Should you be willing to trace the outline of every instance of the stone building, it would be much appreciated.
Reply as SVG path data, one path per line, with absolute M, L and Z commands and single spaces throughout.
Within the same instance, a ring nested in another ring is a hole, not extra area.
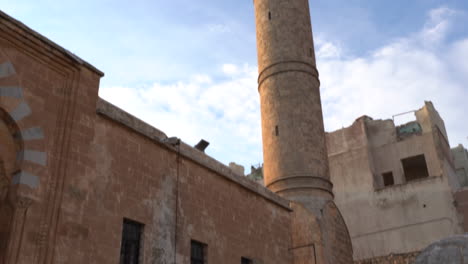
M 141 121 L 98 97 L 99 81 L 104 74 L 93 66 L 4 13 L 0 13 L 0 264 L 98 263 L 144 264 L 191 263 L 239 263 L 344 264 L 353 262 L 350 235 L 335 203 L 328 167 L 321 109 L 318 78 L 313 47 L 308 1 L 255 0 L 260 72 L 259 90 L 261 95 L 267 189 L 253 182 L 195 148 Z M 294 111 L 293 105 L 300 106 L 309 116 Z
M 374 120 L 367 116 L 360 117 L 350 126 L 327 134 L 327 142 L 331 176 L 336 194 L 335 200 L 343 215 L 350 231 L 354 252 L 354 259 L 360 263 L 403 263 L 415 258 L 417 253 L 435 241 L 467 231 L 463 215 L 468 209 L 463 207 L 468 200 L 468 194 L 461 189 L 464 179 L 456 168 L 464 167 L 454 165 L 463 163 L 465 151 L 455 161 L 450 149 L 445 124 L 431 102 L 426 102 L 422 108 L 414 112 L 416 120 L 397 127 L 393 120 Z
M 454 159 L 455 170 L 461 186 L 461 189 L 455 193 L 455 204 L 463 220 L 463 228 L 464 232 L 468 232 L 468 151 L 463 145 L 459 144 L 458 146 L 452 149 L 452 152 Z
M 333 185 L 330 180 L 320 93 L 320 84 L 316 63 L 308 0 L 285 1 L 281 0 L 254 0 L 257 38 L 258 66 L 259 70 L 258 87 L 260 99 L 264 164 L 263 168 L 264 182 L 266 187 L 289 201 L 293 211 L 291 219 L 291 252 L 295 263 L 331 263 L 335 264 L 352 262 L 352 248 L 347 227 L 334 201 Z
M 468 152 L 462 144 L 459 144 L 458 146 L 452 149 L 452 154 L 454 158 L 454 164 L 457 176 L 460 183 L 462 187 L 467 187 L 468 185 Z

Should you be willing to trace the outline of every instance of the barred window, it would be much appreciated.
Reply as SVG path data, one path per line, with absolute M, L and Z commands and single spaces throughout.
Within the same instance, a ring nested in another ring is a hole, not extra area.
M 123 224 L 122 239 L 121 243 L 120 264 L 139 264 L 140 246 L 141 235 L 143 228 L 143 224 L 130 220 L 124 218 Z
M 242 257 L 241 260 L 241 264 L 253 264 L 253 261 L 252 260 L 248 258 Z
M 205 264 L 206 258 L 206 244 L 205 244 L 192 240 L 191 243 L 191 264 Z

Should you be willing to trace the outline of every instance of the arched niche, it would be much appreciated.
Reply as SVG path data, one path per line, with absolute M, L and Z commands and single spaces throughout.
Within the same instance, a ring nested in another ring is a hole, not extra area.
M 0 202 L 4 201 L 8 192 L 8 190 L 11 185 L 11 181 L 14 174 L 20 171 L 21 165 L 23 158 L 23 142 L 19 128 L 16 123 L 6 111 L 0 107 Z

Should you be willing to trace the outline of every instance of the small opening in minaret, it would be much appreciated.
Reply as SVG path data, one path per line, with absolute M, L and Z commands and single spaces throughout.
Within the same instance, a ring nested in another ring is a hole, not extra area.
M 268 12 L 268 17 L 270 21 L 271 19 L 271 12 Z
M 309 50 L 309 55 L 311 58 L 313 54 L 313 50 L 311 47 Z
M 279 130 L 278 126 L 275 126 L 275 135 L 278 136 L 279 134 Z

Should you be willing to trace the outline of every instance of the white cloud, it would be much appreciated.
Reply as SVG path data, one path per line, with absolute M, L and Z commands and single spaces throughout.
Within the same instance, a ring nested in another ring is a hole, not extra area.
M 324 59 L 336 59 L 340 57 L 341 57 L 342 53 L 341 46 L 336 43 L 335 43 L 325 40 L 323 36 L 318 36 L 320 37 L 315 38 L 316 54 L 317 57 Z
M 212 83 L 212 80 L 210 76 L 203 74 L 200 74 L 192 76 L 191 81 L 192 82 L 200 84 L 208 84 Z
M 463 40 L 456 42 L 452 45 L 452 49 L 448 50 L 449 56 L 449 60 L 452 65 L 452 68 L 455 73 L 459 74 L 460 79 L 461 78 L 465 77 L 466 79 L 468 76 L 468 38 Z M 468 80 L 465 79 L 466 84 Z M 468 85 L 465 86 L 468 87 Z
M 210 24 L 206 26 L 210 32 L 221 33 L 226 33 L 231 32 L 231 27 L 225 24 Z
M 221 67 L 225 74 L 225 79 L 220 81 L 214 81 L 208 75 L 195 75 L 188 80 L 170 84 L 155 83 L 148 88 L 136 89 L 128 87 L 104 87 L 100 89 L 100 96 L 163 131 L 169 136 L 177 136 L 187 143 L 194 145 L 202 138 L 208 140 L 211 144 L 207 149 L 207 153 L 227 164 L 232 161 L 249 166 L 261 161 L 261 139 L 259 105 L 259 97 L 256 83 L 257 69 L 248 65 L 240 66 L 226 64 Z
M 425 25 L 423 30 L 421 32 L 421 36 L 424 41 L 431 43 L 437 43 L 444 39 L 450 28 L 451 24 L 451 18 L 458 13 L 454 10 L 446 7 L 439 7 L 441 8 L 434 9 L 429 12 L 429 18 Z
M 339 47 L 332 43 L 328 42 L 320 46 L 317 52 L 317 56 L 323 58 L 339 58 L 341 54 L 341 51 Z
M 468 126 L 466 120 L 468 92 L 468 38 L 446 44 L 446 37 L 450 29 L 451 20 L 455 11 L 443 8 L 431 11 L 427 22 L 420 32 L 395 40 L 363 57 L 355 57 L 344 52 L 346 47 L 323 39 L 316 41 L 318 64 L 322 86 L 322 99 L 327 132 L 351 125 L 356 118 L 365 114 L 377 118 L 389 119 L 395 114 L 422 107 L 425 100 L 431 100 L 445 121 L 452 146 L 462 142 L 467 146 Z M 172 83 L 155 83 L 149 87 L 136 89 L 129 87 L 102 87 L 99 94 L 104 98 L 165 132 L 169 136 L 178 136 L 190 144 L 195 144 L 202 138 L 211 142 L 206 152 L 226 164 L 233 160 L 246 166 L 261 163 L 262 157 L 259 99 L 257 88 L 257 68 L 247 65 L 225 64 L 218 69 L 224 74 L 220 81 L 219 76 L 208 74 L 195 75 L 186 80 Z
M 232 64 L 224 64 L 222 67 L 223 72 L 228 75 L 236 75 L 238 72 L 238 67 L 236 65 Z
M 325 121 L 326 129 L 330 131 L 349 125 L 358 117 L 365 114 L 377 118 L 387 119 L 398 113 L 418 109 L 423 106 L 425 100 L 431 100 L 445 121 L 452 146 L 460 142 L 466 144 L 466 137 L 468 133 L 468 122 L 462 122 L 464 113 L 468 113 L 468 108 L 465 102 L 468 98 L 467 74 L 468 70 L 468 64 L 466 60 L 468 53 L 468 39 L 447 43 L 446 38 L 454 11 L 446 8 L 430 11 L 429 20 L 421 31 L 405 38 L 398 39 L 387 45 L 376 50 L 367 57 L 341 59 L 318 56 L 318 65 L 321 76 Z M 427 45 L 428 40 L 432 41 L 432 45 Z

